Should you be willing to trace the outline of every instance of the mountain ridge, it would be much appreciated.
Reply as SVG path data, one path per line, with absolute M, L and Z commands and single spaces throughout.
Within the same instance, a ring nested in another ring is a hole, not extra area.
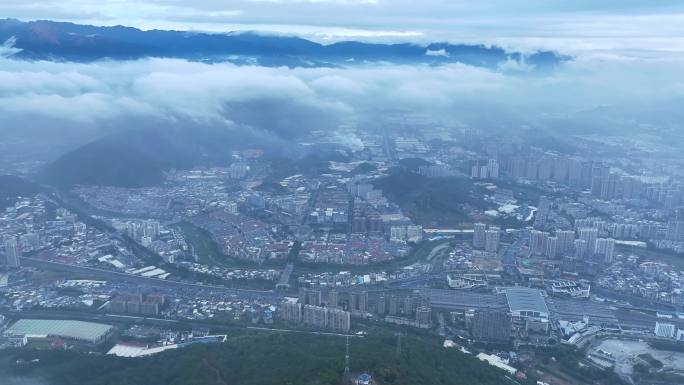
M 181 169 L 210 164 L 226 164 L 230 162 L 230 146 L 236 142 L 231 133 L 207 129 L 201 132 L 197 130 L 137 129 L 108 135 L 79 147 L 61 156 L 44 168 L 39 175 L 39 179 L 52 185 L 64 187 L 79 184 L 88 184 L 127 187 L 141 187 L 158 185 L 163 182 L 165 171 L 175 168 Z
M 310 67 L 352 66 L 370 62 L 385 62 L 397 64 L 414 64 L 437 65 L 456 63 L 489 68 L 496 68 L 511 60 L 524 63 L 539 70 L 551 69 L 570 58 L 550 51 L 539 51 L 527 54 L 505 50 L 499 47 L 480 44 L 470 44 L 432 43 L 428 44 L 400 43 L 389 44 L 354 41 L 343 41 L 330 44 L 322 44 L 299 37 L 275 35 L 252 32 L 209 33 L 166 30 L 143 30 L 125 26 L 115 26 L 103 27 L 45 20 L 25 22 L 13 19 L 0 19 L 0 43 L 15 39 L 14 47 L 21 50 L 12 56 L 20 59 L 86 62 L 101 60 L 131 60 L 152 57 L 185 59 L 195 61 L 217 62 L 269 66 Z
M 251 135 L 245 132 L 237 136 L 236 131 L 195 127 L 191 129 L 147 128 L 133 129 L 106 135 L 63 154 L 40 170 L 36 176 L 39 181 L 60 188 L 69 188 L 75 185 L 96 185 L 135 188 L 162 185 L 165 179 L 165 173 L 173 169 L 190 169 L 195 167 L 216 166 L 226 166 L 235 161 L 231 151 L 254 148 L 267 150 L 267 158 L 282 166 L 292 161 L 296 165 L 300 165 L 294 159 L 300 159 L 309 167 L 317 166 L 322 162 L 327 165 L 327 159 L 339 151 L 338 145 L 331 144 L 327 145 L 323 144 L 307 148 L 291 142 L 286 145 L 281 141 L 272 137 Z M 313 158 L 306 158 L 314 154 Z

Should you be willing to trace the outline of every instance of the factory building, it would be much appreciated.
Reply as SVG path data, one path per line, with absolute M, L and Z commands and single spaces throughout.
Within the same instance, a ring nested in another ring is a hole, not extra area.
M 28 319 L 21 319 L 5 330 L 3 334 L 6 338 L 14 338 L 23 337 L 26 342 L 32 342 L 30 340 L 47 341 L 59 339 L 76 344 L 98 345 L 106 341 L 114 332 L 114 326 L 90 322 L 67 320 L 50 320 Z

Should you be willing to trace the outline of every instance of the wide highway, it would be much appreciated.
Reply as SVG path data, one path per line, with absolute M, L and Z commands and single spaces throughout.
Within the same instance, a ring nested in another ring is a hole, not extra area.
M 259 290 L 232 288 L 216 285 L 212 285 L 182 281 L 167 280 L 156 278 L 146 277 L 120 272 L 85 266 L 78 266 L 56 262 L 46 261 L 34 258 L 22 257 L 20 262 L 24 266 L 29 266 L 44 270 L 73 273 L 85 278 L 101 279 L 119 282 L 128 282 L 147 285 L 153 287 L 162 287 L 166 288 L 173 287 L 191 289 L 199 289 L 214 292 L 220 292 L 249 297 L 268 297 L 275 298 L 282 297 L 282 295 L 272 290 Z

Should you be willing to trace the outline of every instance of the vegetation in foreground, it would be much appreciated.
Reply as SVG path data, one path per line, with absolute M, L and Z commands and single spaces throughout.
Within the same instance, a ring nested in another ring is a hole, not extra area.
M 245 385 L 306 384 L 335 385 L 345 383 L 343 375 L 344 368 L 345 338 L 338 337 L 298 334 L 259 332 L 230 337 L 229 342 L 219 345 L 198 345 L 149 357 L 132 359 L 98 355 L 88 355 L 71 351 L 30 350 L 26 349 L 6 351 L 0 359 L 0 376 L 45 380 L 52 385 L 145 385 L 154 384 L 177 385 L 204 385 L 241 384 Z M 482 385 L 510 383 L 501 371 L 455 350 L 442 348 L 437 340 L 404 335 L 400 354 L 397 350 L 397 338 L 390 333 L 379 336 L 350 339 L 351 373 L 370 372 L 380 385 L 452 384 L 459 385 Z
M 553 378 L 559 381 L 578 384 L 611 385 L 626 385 L 612 369 L 600 369 L 587 365 L 583 363 L 585 354 L 582 350 L 570 346 L 560 345 L 557 345 L 548 347 L 536 349 L 535 354 L 536 358 L 534 366 L 536 373 L 545 379 Z

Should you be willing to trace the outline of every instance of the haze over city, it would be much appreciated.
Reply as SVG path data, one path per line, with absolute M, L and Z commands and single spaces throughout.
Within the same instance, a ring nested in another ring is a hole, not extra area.
M 684 81 L 684 5 L 679 1 L 600 1 L 210 0 L 5 0 L 0 3 L 0 376 L 13 384 L 229 384 L 602 384 L 680 384 L 684 382 Z

